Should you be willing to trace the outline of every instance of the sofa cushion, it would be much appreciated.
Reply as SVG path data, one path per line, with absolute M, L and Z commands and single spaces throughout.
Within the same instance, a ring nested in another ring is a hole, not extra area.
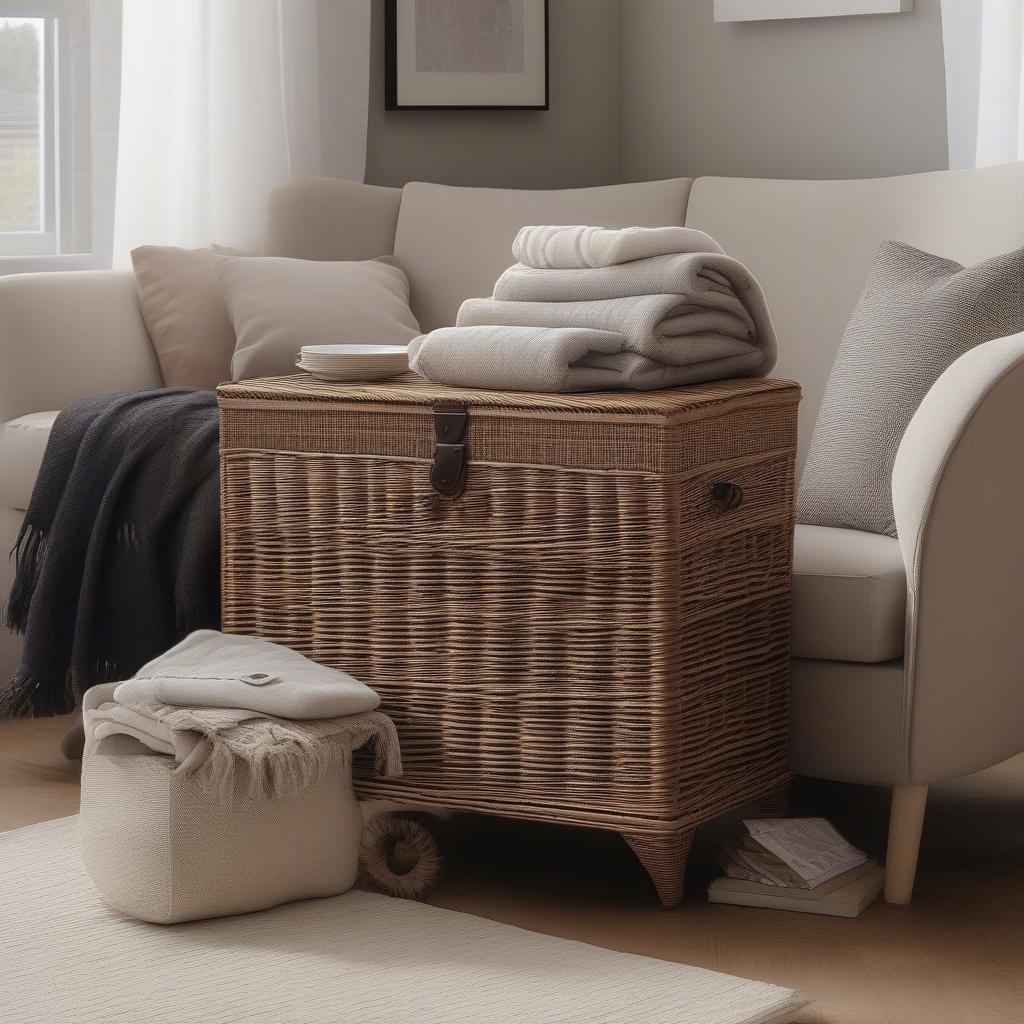
M 408 281 L 391 256 L 365 261 L 312 261 L 275 257 L 223 259 L 220 268 L 222 292 L 238 340 L 231 363 L 232 380 L 293 373 L 302 345 L 352 343 L 407 345 L 420 331 L 408 304 Z
M 519 228 L 532 224 L 583 224 L 610 227 L 682 225 L 691 180 L 687 179 L 660 181 L 567 190 L 521 190 L 455 187 L 416 182 L 405 185 L 398 220 L 394 253 L 410 280 L 412 308 L 424 332 L 454 324 L 459 305 L 468 297 L 489 296 L 500 273 L 515 262 L 511 247 Z
M 961 355 L 985 342 L 1024 332 L 1024 248 L 968 267 L 899 242 L 888 241 L 879 248 L 863 292 L 853 312 L 828 383 L 811 443 L 798 495 L 797 516 L 800 523 L 868 531 L 893 537 L 897 535 L 892 499 L 892 471 L 900 441 L 920 403 L 934 383 Z
M 230 365 L 235 346 L 235 335 L 220 287 L 219 264 L 235 252 L 210 248 L 191 249 L 151 245 L 138 247 L 131 252 L 141 310 L 160 364 L 165 384 L 169 387 L 213 388 L 230 377 Z
M 53 424 L 58 414 L 56 411 L 29 414 L 0 425 L 0 507 L 26 510 Z
M 906 606 L 906 575 L 899 541 L 881 535 L 851 530 L 799 524 L 796 528 L 792 582 L 793 616 L 792 655 L 799 658 L 875 663 L 902 657 L 904 646 L 904 621 Z
M 12 273 L 0 278 L 0 423 L 42 410 L 63 408 L 81 397 L 162 386 L 162 375 L 139 306 L 134 275 L 131 271 L 71 271 Z

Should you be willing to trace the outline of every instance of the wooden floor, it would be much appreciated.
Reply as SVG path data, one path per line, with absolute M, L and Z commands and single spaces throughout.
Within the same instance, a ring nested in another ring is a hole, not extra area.
M 432 902 L 543 932 L 801 988 L 818 1001 L 797 1019 L 802 1024 L 1020 1024 L 1024 1021 L 1024 760 L 1023 756 L 993 770 L 935 789 L 929 806 L 918 886 L 913 906 L 903 909 L 877 904 L 855 921 L 751 909 L 709 906 L 701 900 L 703 884 L 713 873 L 711 852 L 732 821 L 718 821 L 702 830 L 691 862 L 687 901 L 673 912 L 659 909 L 644 875 L 620 839 L 613 835 L 464 816 L 444 824 L 449 873 Z M 0 723 L 0 831 L 76 812 L 78 774 L 55 751 L 63 720 Z M 887 800 L 884 790 L 799 781 L 795 793 L 795 812 L 830 816 L 853 839 L 876 853 L 883 848 Z

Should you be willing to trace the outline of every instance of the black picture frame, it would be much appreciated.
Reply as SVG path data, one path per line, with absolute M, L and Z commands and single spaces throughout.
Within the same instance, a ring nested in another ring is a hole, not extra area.
M 545 111 L 550 109 L 550 85 L 549 0 L 544 0 L 543 7 L 544 55 L 543 62 L 544 86 L 544 99 L 542 104 L 512 105 L 474 104 L 411 105 L 398 103 L 397 14 L 397 0 L 385 0 L 385 109 L 389 111 L 412 110 L 522 110 Z

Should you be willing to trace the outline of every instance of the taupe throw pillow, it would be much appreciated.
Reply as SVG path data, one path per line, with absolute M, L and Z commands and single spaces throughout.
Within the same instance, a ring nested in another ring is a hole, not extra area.
M 218 247 L 186 249 L 169 246 L 141 246 L 131 252 L 141 311 L 158 359 L 165 384 L 169 387 L 213 388 L 230 377 L 230 364 L 235 345 L 235 336 L 220 289 L 219 264 L 227 255 L 237 255 L 238 251 Z
M 225 259 L 220 268 L 222 291 L 237 338 L 232 364 L 233 380 L 296 373 L 295 363 L 302 345 L 353 343 L 382 344 L 406 344 L 421 332 L 409 306 L 409 287 L 407 277 L 391 257 L 365 261 L 312 261 L 273 257 Z
M 957 358 L 981 343 L 1024 331 L 1024 249 L 984 261 L 969 268 L 891 240 L 878 249 L 864 289 L 847 326 L 819 413 L 798 495 L 797 521 L 804 524 L 856 529 L 896 537 L 891 494 L 891 476 L 897 449 L 913 414 L 935 381 Z

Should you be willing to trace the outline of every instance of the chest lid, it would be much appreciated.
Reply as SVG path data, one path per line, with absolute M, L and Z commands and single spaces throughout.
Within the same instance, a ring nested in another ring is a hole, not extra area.
M 603 471 L 675 472 L 732 457 L 795 451 L 798 384 L 778 379 L 733 379 L 658 391 L 548 394 L 478 390 L 437 385 L 411 373 L 382 382 L 350 384 L 321 381 L 306 374 L 229 383 L 218 388 L 222 417 L 221 448 L 311 452 L 433 460 L 440 444 L 465 445 L 470 463 L 480 461 Z

